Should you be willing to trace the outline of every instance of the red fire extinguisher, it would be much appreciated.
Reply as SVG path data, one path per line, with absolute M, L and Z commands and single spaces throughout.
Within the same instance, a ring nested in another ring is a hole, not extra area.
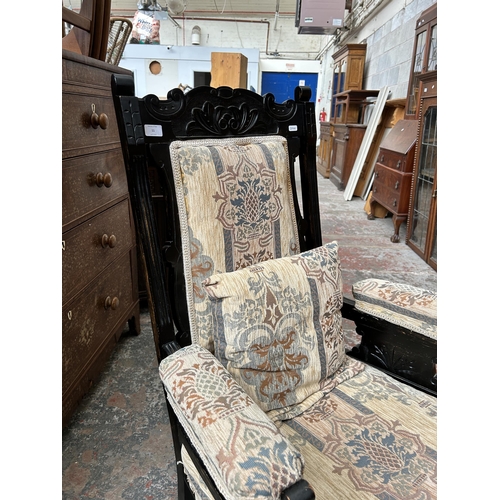
M 320 113 L 319 112 L 320 121 L 323 122 L 326 120 L 326 113 L 324 107 Z

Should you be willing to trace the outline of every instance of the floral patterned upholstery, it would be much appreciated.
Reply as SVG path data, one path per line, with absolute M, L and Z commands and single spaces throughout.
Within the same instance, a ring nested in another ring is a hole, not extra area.
M 437 293 L 407 285 L 378 279 L 365 279 L 354 284 L 352 290 L 355 301 L 355 307 L 359 310 L 422 334 L 437 340 Z
M 166 358 L 160 365 L 160 374 L 170 403 L 217 486 L 227 499 L 271 498 L 278 499 L 280 489 L 302 477 L 313 486 L 317 500 L 329 500 L 333 498 L 375 500 L 383 498 L 394 500 L 431 500 L 437 498 L 437 402 L 435 398 L 399 382 L 383 372 L 367 365 L 363 371 L 339 384 L 300 415 L 292 419 L 273 423 L 239 386 L 216 358 L 202 347 L 193 345 L 182 349 Z M 184 450 L 182 458 L 190 486 L 197 500 L 213 499 L 187 454 Z
M 346 360 L 341 314 L 342 300 L 342 281 L 339 267 L 337 242 L 333 242 L 299 255 L 269 260 L 232 273 L 217 274 L 204 281 L 204 286 L 214 305 L 214 322 L 215 354 L 237 382 L 268 415 L 273 420 L 289 419 L 303 412 L 339 383 L 353 376 L 364 368 L 361 363 Z
M 299 250 L 299 240 L 294 211 L 287 144 L 285 138 L 278 136 L 262 137 L 180 141 L 171 142 L 170 149 L 182 237 L 183 253 L 191 336 L 194 343 L 198 343 L 213 352 L 213 340 L 209 334 L 212 330 L 207 298 L 202 288 L 202 281 L 213 274 L 234 271 L 262 261 L 297 254 Z
M 216 485 L 227 499 L 247 499 L 262 498 L 277 499 L 283 489 L 295 483 L 301 478 L 304 464 L 301 455 L 278 430 L 276 426 L 247 394 L 241 389 L 223 366 L 209 351 L 198 345 L 191 345 L 180 350 L 164 359 L 160 365 L 160 377 L 165 387 L 168 399 L 172 407 L 195 449 L 201 457 Z
M 301 452 L 305 460 L 304 478 L 314 487 L 317 500 L 329 500 L 333 498 L 358 500 L 396 499 L 407 500 L 429 500 L 437 498 L 437 402 L 435 398 L 398 381 L 373 367 L 367 365 L 364 371 L 339 385 L 306 412 L 294 419 L 283 423 L 279 429 Z

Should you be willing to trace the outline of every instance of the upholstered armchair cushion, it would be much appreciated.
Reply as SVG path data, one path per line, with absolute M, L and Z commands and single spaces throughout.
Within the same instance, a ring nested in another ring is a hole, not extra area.
M 396 283 L 379 279 L 365 279 L 354 284 L 352 288 L 356 309 L 386 320 L 394 324 L 399 325 L 432 338 L 437 338 L 437 293 L 408 285 Z
M 243 500 L 258 498 L 278 499 L 281 491 L 301 479 L 304 464 L 301 455 L 280 433 L 275 425 L 245 392 L 241 389 L 228 372 L 210 352 L 198 345 L 192 345 L 181 349 L 163 360 L 160 365 L 159 372 L 170 403 L 193 446 L 201 457 L 216 485 L 225 498 Z
M 340 309 L 343 301 L 337 242 L 333 242 L 296 256 L 270 260 L 234 272 L 214 275 L 203 283 L 214 304 L 215 354 L 241 386 L 273 420 L 289 419 L 303 412 L 338 384 L 362 370 L 362 364 L 346 360 Z
M 189 316 L 192 342 L 199 344 L 213 352 L 211 317 L 208 313 L 207 297 L 202 288 L 202 281 L 213 274 L 233 271 L 264 260 L 297 254 L 299 250 L 299 240 L 294 210 L 287 143 L 283 136 L 177 141 L 172 142 L 170 150 L 180 221 Z

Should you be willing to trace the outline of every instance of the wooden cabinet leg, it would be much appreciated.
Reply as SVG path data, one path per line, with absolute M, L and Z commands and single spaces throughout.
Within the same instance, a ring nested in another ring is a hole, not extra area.
M 407 217 L 396 216 L 398 215 L 393 215 L 394 235 L 390 237 L 391 242 L 396 243 L 400 241 L 399 231 L 401 224 L 406 218 Z

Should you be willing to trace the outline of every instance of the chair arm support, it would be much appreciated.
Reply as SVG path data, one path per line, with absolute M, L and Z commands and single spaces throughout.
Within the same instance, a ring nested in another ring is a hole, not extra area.
M 221 494 L 221 498 L 278 498 L 294 500 L 309 500 L 315 498 L 313 490 L 306 481 L 301 480 L 304 466 L 302 456 L 282 434 L 268 417 L 234 380 L 229 373 L 209 351 L 197 345 L 191 345 L 178 350 L 163 360 L 160 365 L 160 375 L 170 405 L 183 431 Z

